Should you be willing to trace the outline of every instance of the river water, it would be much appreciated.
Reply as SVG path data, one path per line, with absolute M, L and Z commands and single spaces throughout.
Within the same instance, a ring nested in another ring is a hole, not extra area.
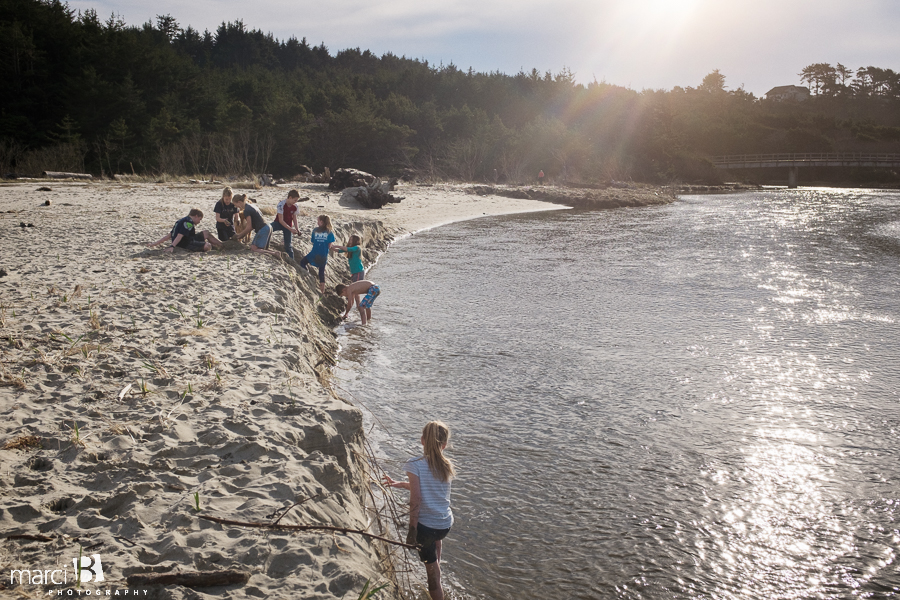
M 424 422 L 441 418 L 453 431 L 451 456 L 460 470 L 452 488 L 456 523 L 444 545 L 443 565 L 452 597 L 496 599 L 645 598 L 885 598 L 900 594 L 900 194 L 861 190 L 805 189 L 684 197 L 669 206 L 594 212 L 564 211 L 474 220 L 423 232 L 397 242 L 368 275 L 382 286 L 370 326 L 341 333 L 340 385 L 366 409 L 376 447 L 393 476 L 403 476 L 402 460 L 421 451 L 418 440 Z

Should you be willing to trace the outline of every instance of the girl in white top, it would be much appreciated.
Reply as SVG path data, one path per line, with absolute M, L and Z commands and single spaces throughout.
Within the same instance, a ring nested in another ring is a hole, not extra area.
M 405 542 L 420 546 L 419 557 L 425 564 L 428 582 L 428 589 L 432 600 L 444 600 L 440 577 L 440 562 L 442 539 L 448 534 L 453 523 L 453 517 L 450 502 L 451 481 L 455 474 L 454 465 L 442 454 L 450 439 L 450 431 L 447 425 L 439 421 L 431 421 L 424 427 L 421 440 L 425 455 L 406 461 L 407 482 L 396 482 L 388 476 L 384 477 L 385 484 L 389 487 L 408 489 L 410 493 L 409 530 Z

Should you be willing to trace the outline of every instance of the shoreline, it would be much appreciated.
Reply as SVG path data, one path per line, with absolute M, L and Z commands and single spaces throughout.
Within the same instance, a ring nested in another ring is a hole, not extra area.
M 6 532 L 33 538 L 3 540 L 0 552 L 11 569 L 69 564 L 84 550 L 102 557 L 110 587 L 126 588 L 126 578 L 133 575 L 235 569 L 249 573 L 248 583 L 210 588 L 148 586 L 148 597 L 238 597 L 284 593 L 307 598 L 355 595 L 367 581 L 383 581 L 390 576 L 383 548 L 363 536 L 259 531 L 200 520 L 199 513 L 245 522 L 270 522 L 287 510 L 280 524 L 308 524 L 371 530 L 361 411 L 324 386 L 336 358 L 336 335 L 330 324 L 340 313 L 334 295 L 319 304 L 313 278 L 289 262 L 256 255 L 230 242 L 222 252 L 161 254 L 139 244 L 157 239 L 194 205 L 207 214 L 199 228 L 215 231 L 211 209 L 223 186 L 52 182 L 50 192 L 37 191 L 35 181 L 0 187 L 0 270 L 0 418 L 0 523 Z M 377 210 L 365 210 L 316 184 L 295 186 L 312 200 L 301 203 L 300 231 L 310 231 L 317 213 L 332 215 L 339 243 L 351 230 L 364 232 L 365 262 L 370 265 L 398 237 L 468 218 L 563 208 L 537 199 L 480 196 L 465 185 L 401 186 L 402 203 Z M 248 191 L 262 207 L 274 207 L 290 186 Z M 42 597 L 59 586 L 21 582 L 12 587 L 24 597 Z M 328 270 L 328 286 L 346 276 L 346 260 L 331 258 Z M 308 236 L 293 241 L 297 258 L 309 250 Z

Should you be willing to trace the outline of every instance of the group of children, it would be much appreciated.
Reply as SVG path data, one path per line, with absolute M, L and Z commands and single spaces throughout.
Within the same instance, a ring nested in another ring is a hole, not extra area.
M 425 564 L 429 594 L 432 600 L 443 600 L 440 563 L 443 539 L 447 536 L 453 523 L 453 515 L 450 504 L 451 481 L 455 475 L 454 465 L 442 454 L 449 442 L 451 430 L 441 421 L 431 421 L 423 429 L 421 440 L 424 455 L 408 460 L 405 467 L 407 481 L 396 481 L 388 476 L 384 477 L 384 486 L 405 489 L 410 492 L 409 527 L 405 543 L 416 547 L 420 558 Z M 201 210 L 193 208 L 186 217 L 178 220 L 170 232 L 159 240 L 147 245 L 154 247 L 170 242 L 165 251 L 172 251 L 177 247 L 190 251 L 209 251 L 212 247 L 221 248 L 227 240 L 242 238 L 253 231 L 250 249 L 254 252 L 282 257 L 281 252 L 267 249 L 274 231 L 282 231 L 286 256 L 293 258 L 292 237 L 299 234 L 297 203 L 300 197 L 298 190 L 290 190 L 286 198 L 277 205 L 275 221 L 267 224 L 259 209 L 246 202 L 246 195 L 233 195 L 231 188 L 226 188 L 214 208 L 217 236 L 196 230 L 204 215 Z M 335 292 L 346 299 L 346 310 L 342 318 L 346 319 L 353 306 L 357 306 L 363 326 L 371 319 L 371 306 L 380 293 L 379 286 L 365 277 L 360 236 L 351 235 L 346 246 L 337 245 L 329 216 L 320 214 L 311 235 L 312 249 L 299 263 L 304 269 L 311 265 L 318 270 L 319 291 L 325 293 L 325 268 L 331 251 L 346 253 L 351 274 L 351 283 L 336 285 Z
M 173 251 L 177 247 L 190 251 L 210 251 L 213 247 L 221 248 L 227 240 L 241 239 L 252 231 L 254 235 L 250 243 L 250 251 L 282 258 L 282 253 L 268 248 L 274 231 L 283 232 L 285 255 L 294 260 L 292 244 L 293 235 L 299 235 L 298 212 L 299 193 L 295 188 L 289 191 L 286 198 L 277 204 L 275 221 L 267 223 L 259 209 L 247 201 L 246 195 L 234 195 L 230 187 L 226 187 L 221 198 L 214 207 L 217 237 L 208 231 L 199 231 L 197 227 L 204 216 L 200 209 L 193 208 L 186 217 L 178 220 L 170 232 L 155 242 L 148 244 L 151 248 L 170 242 L 165 251 Z M 330 252 L 335 251 L 347 254 L 351 275 L 350 285 L 339 284 L 335 288 L 335 293 L 346 298 L 347 308 L 342 319 L 347 318 L 352 307 L 356 304 L 363 326 L 371 319 L 371 305 L 380 293 L 380 289 L 374 282 L 364 279 L 365 271 L 362 261 L 362 249 L 360 236 L 351 235 L 346 246 L 337 245 L 330 219 L 327 215 L 320 215 L 311 236 L 312 249 L 298 264 L 305 269 L 311 264 L 318 272 L 319 292 L 325 294 L 325 270 Z

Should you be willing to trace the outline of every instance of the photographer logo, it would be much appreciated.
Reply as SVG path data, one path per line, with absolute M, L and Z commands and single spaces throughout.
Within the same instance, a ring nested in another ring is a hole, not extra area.
M 104 581 L 103 571 L 100 556 L 97 554 L 89 556 L 84 556 L 80 557 L 80 567 L 78 558 L 73 559 L 75 570 L 76 580 L 82 583 L 93 582 L 99 583 Z

